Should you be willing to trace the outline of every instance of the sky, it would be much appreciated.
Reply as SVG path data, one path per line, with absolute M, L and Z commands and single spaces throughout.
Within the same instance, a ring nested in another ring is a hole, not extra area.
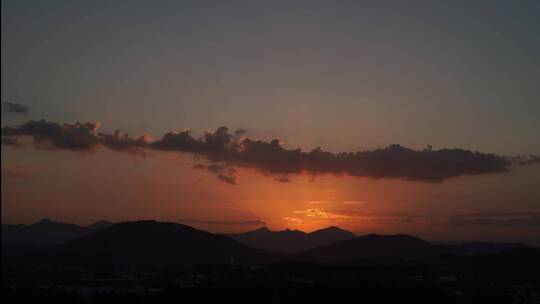
M 540 1 L 518 1 L 44 1 L 2 1 L 1 57 L 2 139 L 2 223 L 31 223 L 45 217 L 85 225 L 102 219 L 113 221 L 152 219 L 180 222 L 214 232 L 246 231 L 262 227 L 310 231 L 334 224 L 357 233 L 409 233 L 431 240 L 516 240 L 540 244 L 540 163 L 540 114 Z

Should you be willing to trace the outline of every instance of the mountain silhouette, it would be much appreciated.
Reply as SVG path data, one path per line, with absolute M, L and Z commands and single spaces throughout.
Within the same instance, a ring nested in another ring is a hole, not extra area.
M 495 253 L 514 249 L 518 249 L 531 248 L 523 243 L 518 242 L 516 243 L 504 243 L 482 242 L 465 242 L 461 243 L 452 245 L 448 248 L 450 253 L 458 255 L 474 255 L 488 253 Z
M 411 259 L 444 256 L 468 256 L 531 248 L 521 243 L 504 243 L 470 242 L 442 246 L 433 244 L 416 237 L 402 234 L 392 235 L 381 235 L 373 234 L 356 237 L 351 233 L 336 227 L 330 227 L 309 233 L 296 230 L 272 231 L 265 227 L 245 233 L 222 235 L 210 233 L 177 223 L 150 221 L 138 221 L 113 224 L 103 221 L 84 227 L 72 224 L 59 223 L 46 219 L 31 225 L 2 225 L 2 266 L 8 263 L 55 265 L 90 267 L 145 266 L 155 267 L 194 264 L 237 264 L 268 263 L 286 261 L 337 262 L 351 262 L 368 259 L 391 258 Z M 273 252 L 283 252 L 287 255 Z
M 334 226 L 329 227 L 308 233 L 302 231 L 296 230 L 271 231 L 267 227 L 263 227 L 256 230 L 243 233 L 227 234 L 227 236 L 236 240 L 245 245 L 252 247 L 270 251 L 290 254 L 302 251 L 324 245 L 356 237 L 353 233 Z
M 46 254 L 49 261 L 53 263 L 95 266 L 150 266 L 154 267 L 193 264 L 227 264 L 236 263 L 240 264 L 271 261 L 279 255 L 248 247 L 224 236 L 210 233 L 177 223 L 150 221 L 135 221 L 115 224 L 94 234 L 69 241 L 63 244 L 52 247 Z
M 435 245 L 416 237 L 401 234 L 395 235 L 385 235 L 369 234 L 371 235 L 361 236 L 354 238 L 333 243 L 328 245 L 322 246 L 301 252 L 295 255 L 295 259 L 322 262 L 352 262 L 357 260 L 388 257 L 401 258 L 420 258 L 433 256 L 445 253 L 446 250 L 444 246 Z
M 81 226 L 74 224 L 70 224 L 58 222 L 48 219 L 44 219 L 42 220 L 30 225 L 20 225 L 2 224 L 1 240 L 3 244 L 22 244 L 40 246 L 47 246 L 59 244 L 87 235 L 90 235 L 113 224 L 106 221 L 99 221 L 88 226 Z

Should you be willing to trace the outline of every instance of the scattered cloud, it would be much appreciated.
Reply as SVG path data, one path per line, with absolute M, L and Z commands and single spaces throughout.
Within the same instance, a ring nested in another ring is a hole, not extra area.
M 349 215 L 341 213 L 338 213 L 330 211 L 326 211 L 325 209 L 319 208 L 312 208 L 310 209 L 300 210 L 296 211 L 292 211 L 292 213 L 302 215 L 307 217 L 323 219 L 350 219 L 353 218 Z
M 411 214 L 389 213 L 378 213 L 350 210 L 334 210 L 329 212 L 335 214 L 347 215 L 350 219 L 359 220 L 379 225 L 383 224 L 387 225 L 402 224 L 415 224 L 429 226 L 441 226 L 454 227 L 477 226 L 490 227 L 495 228 L 499 227 L 514 228 L 540 228 L 540 212 L 516 212 L 494 211 L 478 211 L 454 214 Z
M 217 177 L 220 180 L 224 182 L 232 185 L 236 185 L 236 177 L 232 176 L 230 176 L 222 174 L 218 174 Z
M 530 165 L 536 163 L 540 163 L 540 155 L 535 155 L 531 154 L 529 155 L 525 155 L 517 156 L 512 158 L 512 162 L 515 164 L 522 165 Z
M 247 211 L 253 211 L 256 209 L 252 208 L 246 208 L 242 207 L 230 206 L 224 205 L 226 206 L 222 206 L 210 205 L 212 206 L 207 206 L 203 208 L 212 209 L 228 209 L 232 210 Z
M 238 171 L 236 169 L 225 164 L 212 164 L 208 165 L 200 164 L 196 164 L 192 167 L 195 169 L 202 170 L 207 170 L 211 173 L 215 175 L 218 180 L 222 181 L 231 185 L 236 185 L 236 175 Z
M 282 175 L 273 179 L 276 181 L 282 183 L 289 183 L 293 181 L 289 178 L 289 176 L 288 175 Z
M 23 114 L 28 114 L 29 112 L 29 107 L 25 105 L 13 102 L 2 102 L 2 110 L 4 113 Z
M 241 136 L 246 134 L 247 132 L 247 130 L 245 129 L 239 128 L 241 129 L 237 129 L 235 132 L 236 137 L 237 136 Z
M 296 224 L 302 224 L 303 222 L 300 218 L 294 217 L 282 217 L 282 221 L 283 220 L 289 223 Z
M 344 201 L 343 204 L 348 205 L 362 205 L 366 203 L 363 201 Z
M 518 212 L 492 211 L 478 211 L 465 213 L 447 214 L 409 214 L 386 212 L 388 213 L 373 212 L 353 210 L 332 210 L 320 208 L 311 208 L 307 209 L 292 211 L 296 218 L 301 221 L 331 221 L 363 223 L 363 225 L 386 226 L 392 226 L 413 225 L 423 227 L 433 226 L 450 228 L 461 227 L 483 227 L 496 229 L 497 228 L 532 229 L 540 228 L 540 211 Z
M 195 164 L 193 167 L 193 169 L 202 170 L 206 169 L 208 167 L 202 164 Z

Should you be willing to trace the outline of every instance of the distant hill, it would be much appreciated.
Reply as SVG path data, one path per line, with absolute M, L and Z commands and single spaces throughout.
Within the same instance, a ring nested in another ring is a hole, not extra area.
M 518 242 L 516 243 L 504 243 L 482 242 L 462 242 L 464 243 L 455 244 L 448 247 L 450 253 L 460 255 L 472 255 L 488 253 L 495 253 L 515 249 L 519 249 L 530 248 L 526 244 Z
M 132 265 L 157 267 L 190 264 L 237 264 L 268 262 L 277 259 L 279 255 L 248 247 L 226 237 L 195 229 L 189 226 L 174 223 L 151 221 L 136 221 L 116 224 L 106 228 L 92 235 L 79 238 L 51 248 L 47 253 L 47 259 L 53 263 L 94 266 L 124 266 Z
M 53 221 L 49 219 L 45 219 L 30 225 L 12 225 L 2 223 L 1 240 L 3 244 L 24 244 L 38 246 L 47 246 L 59 244 L 71 240 L 94 233 L 112 225 L 112 223 L 105 221 L 100 221 L 88 226 L 81 226 L 74 224 L 70 224 Z
M 323 262 L 352 262 L 357 260 L 388 257 L 401 258 L 423 258 L 442 254 L 446 253 L 446 248 L 442 246 L 432 244 L 416 237 L 401 234 L 395 235 L 383 235 L 369 234 L 371 235 L 361 236 L 354 238 L 337 242 L 301 252 L 295 255 L 294 258 L 300 260 Z
M 430 243 L 416 237 L 402 234 L 392 235 L 379 235 L 373 234 L 356 237 L 351 233 L 336 227 L 330 227 L 309 233 L 296 230 L 274 231 L 264 228 L 240 234 L 220 235 L 199 230 L 189 226 L 169 222 L 143 221 L 126 222 L 115 224 L 100 222 L 84 227 L 72 224 L 57 223 L 50 220 L 44 220 L 31 225 L 2 225 L 2 265 L 17 264 L 26 265 L 31 264 L 76 266 L 81 267 L 96 267 L 139 266 L 160 267 L 190 264 L 250 264 L 298 261 L 327 262 L 353 262 L 363 260 L 387 258 L 398 259 L 418 259 L 446 257 L 453 262 L 455 256 L 460 261 L 467 261 L 471 258 L 480 254 L 500 253 L 531 248 L 521 243 L 502 243 L 470 242 L 443 246 Z M 272 253 L 279 251 L 289 254 Z
M 227 236 L 236 240 L 245 245 L 270 251 L 285 253 L 294 253 L 324 245 L 343 240 L 350 239 L 356 237 L 353 233 L 334 226 L 326 228 L 309 233 L 297 230 L 272 231 L 265 227 L 256 230 L 243 233 L 227 234 Z

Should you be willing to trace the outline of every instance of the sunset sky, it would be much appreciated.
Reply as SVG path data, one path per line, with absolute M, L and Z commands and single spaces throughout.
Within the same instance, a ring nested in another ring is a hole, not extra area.
M 274 230 L 295 229 L 309 231 L 333 225 L 358 233 L 405 233 L 440 241 L 471 240 L 521 241 L 540 244 L 540 0 L 520 1 L 23 1 L 2 1 L 1 57 L 2 141 L 2 223 L 31 223 L 44 218 L 84 225 L 100 220 L 118 221 L 140 219 L 175 221 L 214 232 L 248 231 L 264 226 Z

